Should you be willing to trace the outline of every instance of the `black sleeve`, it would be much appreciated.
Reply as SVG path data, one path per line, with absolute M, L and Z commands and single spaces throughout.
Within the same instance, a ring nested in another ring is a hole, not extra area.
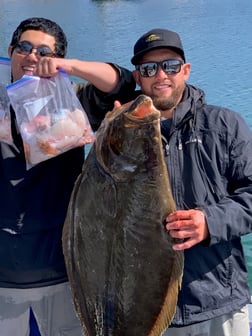
M 112 110 L 114 105 L 114 101 L 117 100 L 123 104 L 133 99 L 134 99 L 136 84 L 131 72 L 127 69 L 114 64 L 110 64 L 115 67 L 119 73 L 119 82 L 115 89 L 109 93 L 105 93 L 99 90 L 93 85 L 89 83 L 76 85 L 75 89 L 78 97 L 89 119 L 89 121 L 93 130 L 96 131 L 99 127 L 104 117 L 107 112 Z

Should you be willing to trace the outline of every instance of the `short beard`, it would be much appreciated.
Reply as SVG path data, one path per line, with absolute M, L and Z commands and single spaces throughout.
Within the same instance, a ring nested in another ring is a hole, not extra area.
M 178 87 L 172 94 L 170 97 L 165 98 L 156 97 L 152 97 L 154 106 L 159 110 L 162 111 L 170 110 L 175 108 L 179 103 L 183 95 L 185 85 Z
M 177 102 L 178 101 L 172 98 L 174 97 L 164 98 L 154 97 L 153 99 L 153 103 L 156 108 L 161 111 L 171 110 L 172 109 L 176 106 Z

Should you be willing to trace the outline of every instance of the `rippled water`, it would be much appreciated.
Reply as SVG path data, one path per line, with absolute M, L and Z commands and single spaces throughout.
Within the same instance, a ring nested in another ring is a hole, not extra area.
M 0 15 L 0 54 L 5 55 L 11 34 L 21 19 L 31 16 L 45 16 L 57 21 L 65 30 L 69 39 L 69 47 L 68 56 L 116 62 L 127 67 L 131 68 L 130 60 L 135 40 L 144 32 L 155 27 L 165 27 L 180 32 L 186 51 L 187 60 L 192 63 L 192 71 L 190 82 L 199 86 L 205 90 L 207 99 L 210 103 L 224 105 L 240 112 L 252 127 L 251 105 L 252 101 L 252 68 L 250 63 L 252 55 L 252 0 L 246 0 L 154 0 L 113 0 L 109 1 L 95 0 L 1 0 Z
M 109 1 L 95 0 L 1 0 L 0 15 L 0 56 L 7 56 L 6 51 L 13 31 L 21 20 L 31 16 L 43 16 L 57 21 L 65 31 L 69 40 L 68 57 L 116 62 L 131 69 L 130 59 L 132 55 L 133 45 L 139 36 L 152 28 L 166 28 L 177 31 L 181 35 L 186 53 L 187 62 L 192 63 L 192 72 L 189 82 L 204 89 L 208 103 L 221 105 L 231 108 L 242 114 L 252 128 L 252 68 L 251 64 L 252 56 L 252 0 L 138 0 L 113 0 Z M 248 235 L 243 240 L 250 273 L 250 283 L 252 289 L 252 235 Z

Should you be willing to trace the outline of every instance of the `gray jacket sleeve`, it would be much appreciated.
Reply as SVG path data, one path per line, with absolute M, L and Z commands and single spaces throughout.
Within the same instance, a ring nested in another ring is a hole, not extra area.
M 227 149 L 226 153 L 225 172 L 222 177 L 224 185 L 226 185 L 226 194 L 215 204 L 205 206 L 202 210 L 205 212 L 211 239 L 210 244 L 214 244 L 224 240 L 231 240 L 252 232 L 252 133 L 243 119 L 238 116 L 233 118 L 228 126 Z

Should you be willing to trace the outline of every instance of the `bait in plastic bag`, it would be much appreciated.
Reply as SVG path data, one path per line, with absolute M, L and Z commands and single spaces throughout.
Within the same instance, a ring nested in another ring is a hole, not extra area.
M 95 138 L 86 114 L 77 97 L 72 86 L 69 78 L 65 72 L 59 71 L 55 76 L 48 78 L 42 78 L 35 76 L 24 76 L 18 81 L 8 86 L 7 89 L 10 100 L 16 115 L 17 123 L 23 140 L 26 158 L 28 165 L 33 165 L 56 156 L 73 148 L 93 142 Z

